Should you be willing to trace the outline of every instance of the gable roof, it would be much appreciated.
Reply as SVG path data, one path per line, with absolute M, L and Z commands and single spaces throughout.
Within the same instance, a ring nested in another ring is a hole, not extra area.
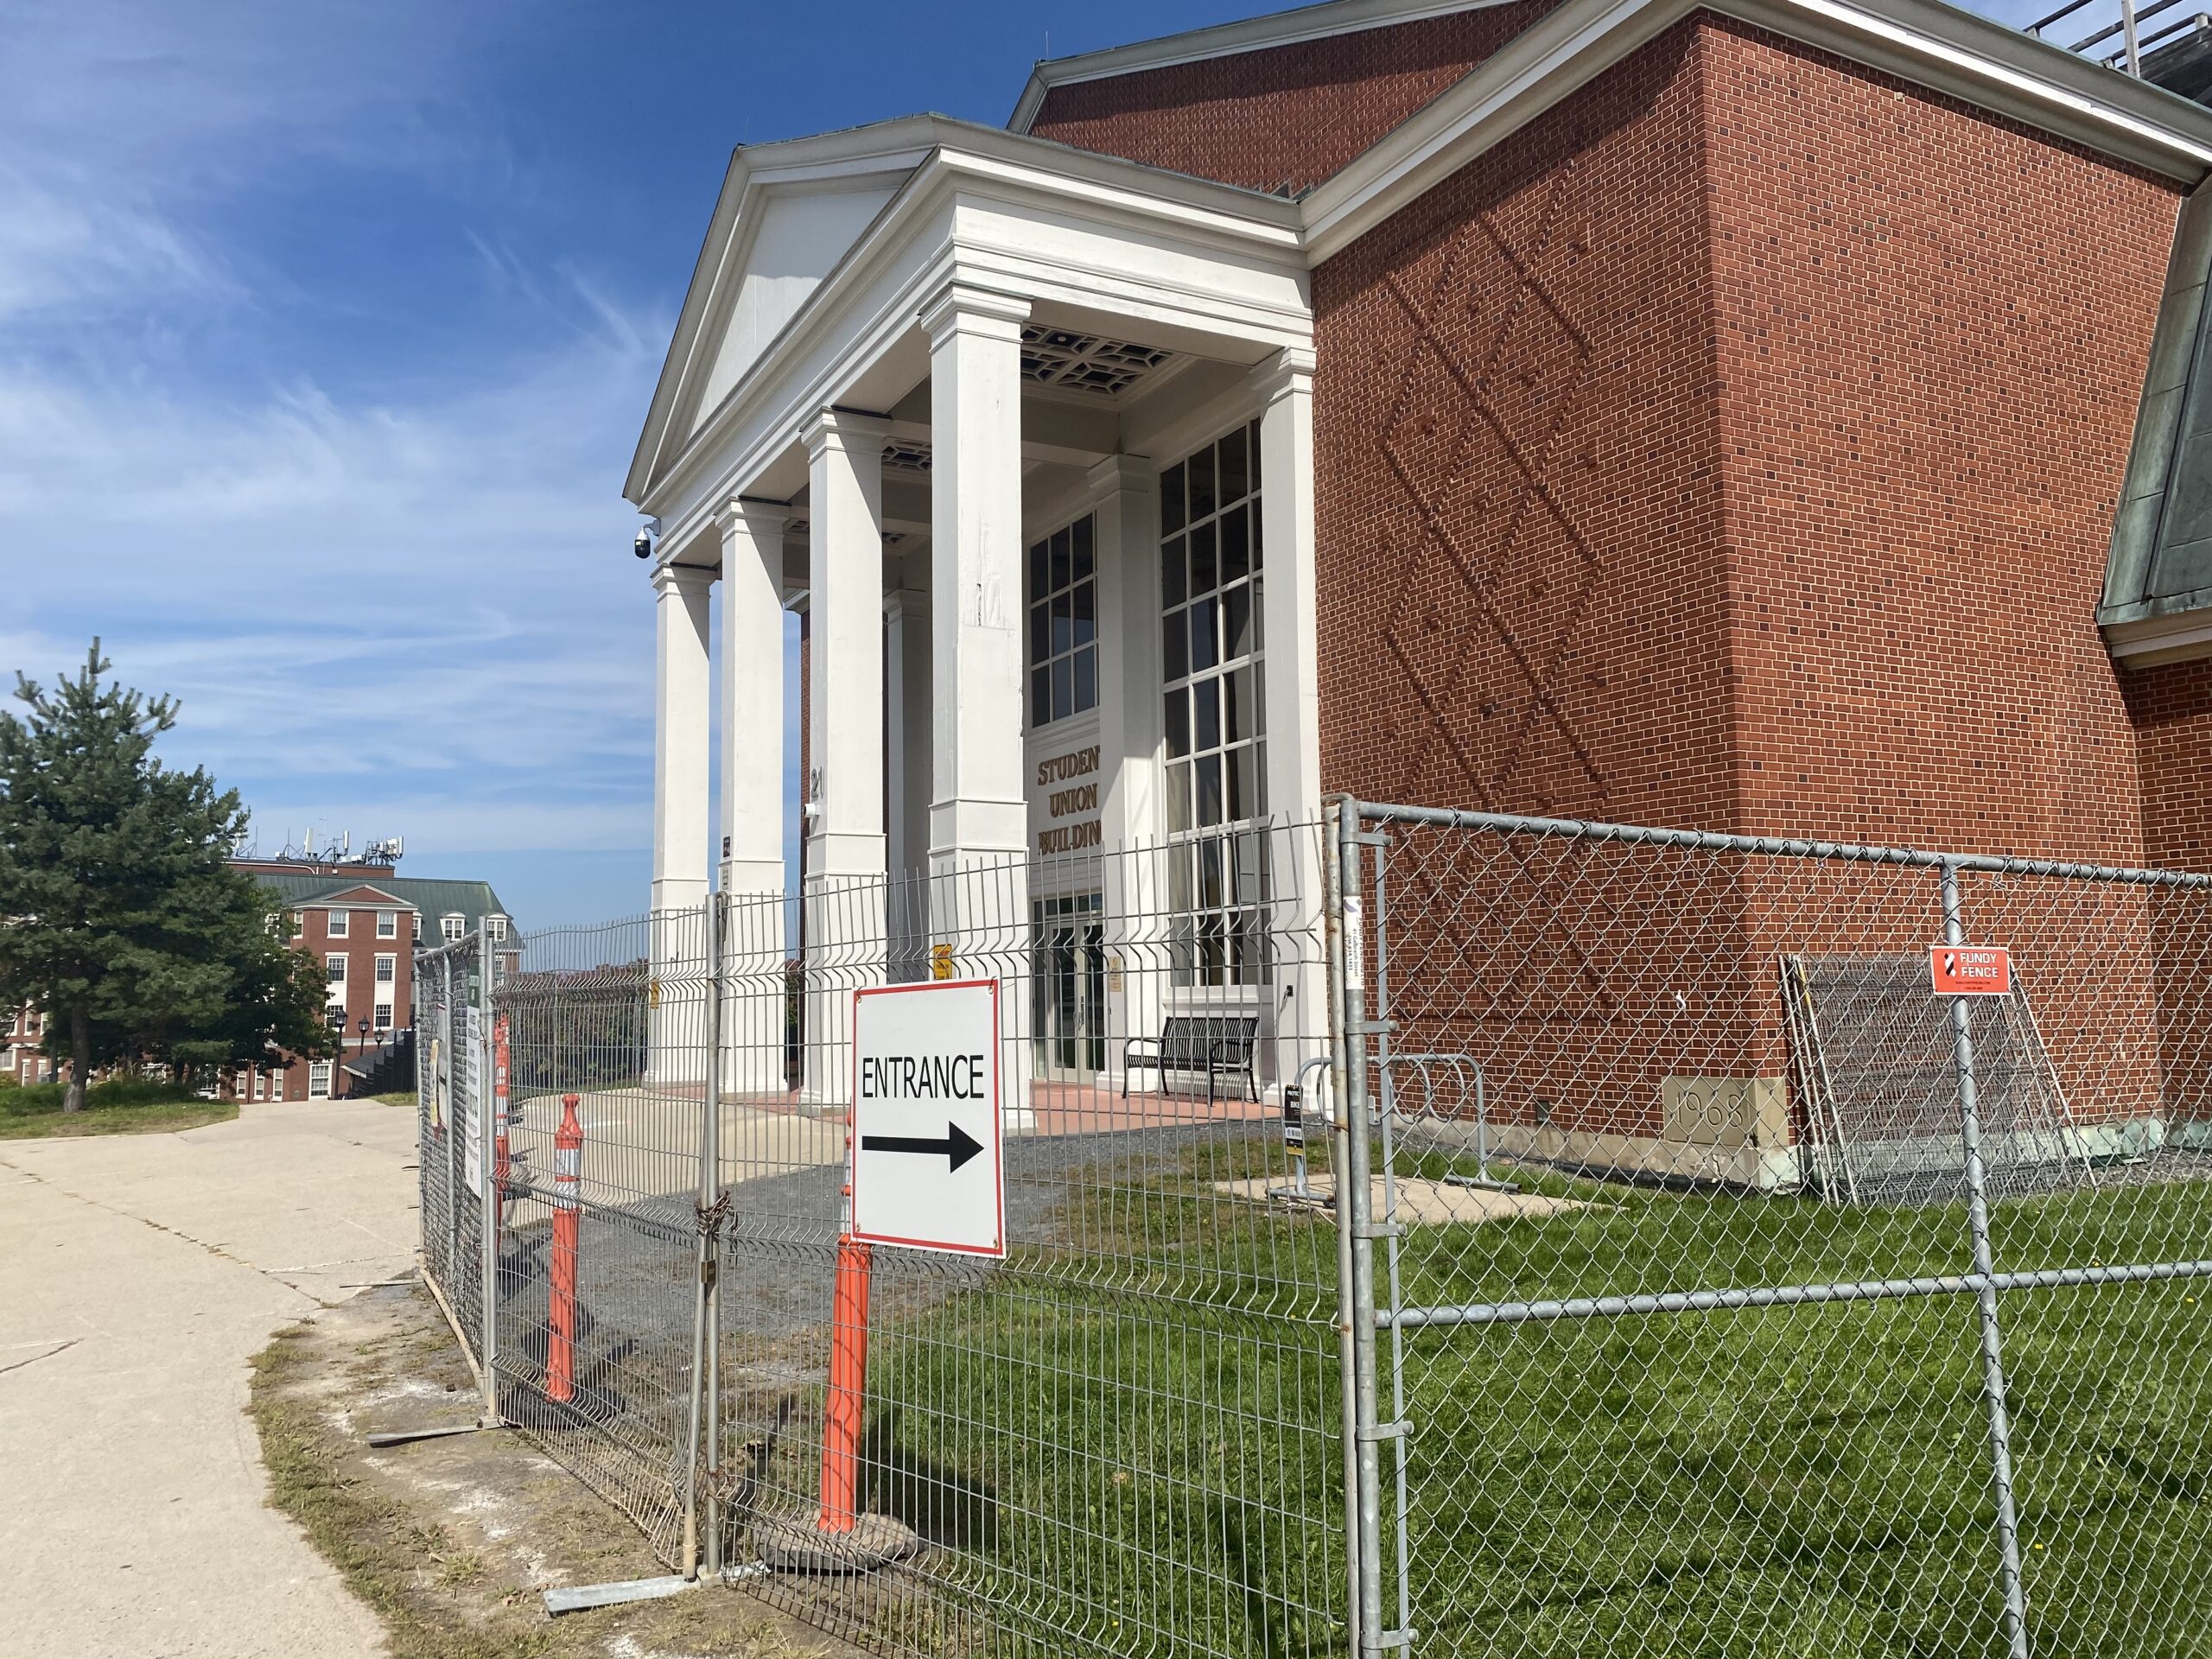
M 462 914 L 470 931 L 486 916 L 510 916 L 489 883 L 479 880 L 391 877 L 366 881 L 358 876 L 254 872 L 254 879 L 276 893 L 284 905 L 302 908 L 320 906 L 357 893 L 373 893 L 388 895 L 399 907 L 411 909 L 432 919 L 455 913 Z M 363 899 L 364 908 L 374 901 Z
M 1512 0 L 1324 0 L 1317 3 L 1063 58 L 1037 61 L 1007 124 L 1010 130 L 1027 134 L 1047 93 L 1055 86 L 1147 71 L 1225 55 L 1285 46 L 1508 3 Z

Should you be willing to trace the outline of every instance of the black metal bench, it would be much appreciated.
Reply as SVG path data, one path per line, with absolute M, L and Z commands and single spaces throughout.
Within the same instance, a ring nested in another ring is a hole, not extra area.
M 1224 1075 L 1243 1078 L 1246 1091 L 1243 1097 L 1258 1100 L 1255 1058 L 1259 1022 L 1257 1015 L 1176 1015 L 1166 1018 L 1158 1039 L 1132 1039 L 1124 1043 L 1122 1098 L 1128 1098 L 1130 1072 L 1140 1068 L 1160 1071 L 1164 1089 L 1167 1071 L 1205 1072 L 1209 1105 L 1216 1100 L 1216 1078 Z

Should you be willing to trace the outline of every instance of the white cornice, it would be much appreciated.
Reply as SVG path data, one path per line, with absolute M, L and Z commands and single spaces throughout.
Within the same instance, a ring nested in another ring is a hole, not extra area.
M 701 331 L 710 313 L 702 289 L 712 286 L 727 260 L 702 257 L 624 493 L 633 502 L 659 490 L 693 463 L 748 406 L 768 396 L 807 344 L 937 212 L 969 190 L 1000 199 L 1026 198 L 1129 226 L 1170 232 L 1197 246 L 1246 247 L 1266 257 L 1302 264 L 1300 213 L 1295 202 L 936 116 L 888 124 L 905 130 L 924 123 L 940 139 L 714 411 L 683 433 L 672 430 L 690 359 L 707 347 Z M 734 169 L 709 240 L 733 245 L 750 177 Z M 1094 272 L 1072 274 L 1077 284 L 1096 280 Z M 950 265 L 933 279 L 938 286 L 955 273 Z M 664 537 L 680 545 L 681 533 Z
M 1567 0 L 1304 198 L 1307 244 L 1315 263 L 1326 258 L 1677 22 L 1700 10 L 1732 16 L 1886 72 L 2191 185 L 2212 170 L 2212 111 L 1980 16 L 1924 0 Z
M 1054 87 L 1341 35 L 1459 12 L 1489 9 L 1512 0 L 1328 0 L 1323 3 L 1071 57 L 1037 62 L 1007 125 L 1011 131 L 1027 133 L 1046 93 Z
M 2212 611 L 2195 609 L 2143 619 L 2136 621 L 2104 625 L 2102 631 L 2108 652 L 2118 664 L 2129 669 L 2141 669 L 2212 657 Z

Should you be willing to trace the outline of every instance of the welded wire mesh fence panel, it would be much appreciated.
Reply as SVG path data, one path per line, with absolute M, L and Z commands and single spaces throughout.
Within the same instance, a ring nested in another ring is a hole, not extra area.
M 1286 824 L 1051 861 L 1010 858 L 906 880 L 815 879 L 794 914 L 777 895 L 732 903 L 726 931 L 721 1177 L 732 1192 L 719 1279 L 725 1552 L 756 1592 L 877 1649 L 924 1652 L 1300 1655 L 1341 1651 L 1345 1601 L 1337 1249 L 1322 1133 L 1302 1199 L 1282 1135 L 1285 1085 L 1316 1102 L 1328 1047 L 1319 827 Z M 885 1246 L 840 1250 L 847 1130 L 854 1084 L 853 995 L 892 978 L 992 979 L 999 987 L 1007 1253 L 1002 1261 Z M 866 1356 L 849 1531 L 835 1500 L 834 1352 L 857 1335 L 864 1308 Z
M 694 1201 L 709 1058 L 711 982 L 703 910 L 670 911 L 604 925 L 543 930 L 521 938 L 518 963 L 493 998 L 495 1036 L 507 1052 L 509 1104 L 498 1241 L 499 1370 L 504 1414 L 640 1525 L 664 1560 L 677 1563 L 691 1460 L 689 1415 L 697 1287 Z
M 2212 899 L 2201 880 L 1363 807 L 1344 844 L 1355 1025 L 1351 1078 L 1375 1179 L 1348 1195 L 1375 1303 L 1374 1398 L 1357 1412 L 1376 1452 L 1357 1482 L 1368 1503 L 1373 1645 L 1408 1630 L 1422 1652 L 2140 1654 L 2201 1651 L 2211 1642 L 2212 1341 L 2210 1157 Z M 1930 946 L 2008 948 L 2008 995 L 1938 997 Z
M 415 982 L 419 1001 L 418 1028 L 427 1034 L 427 1052 L 418 1072 L 418 1154 L 423 1255 L 426 1270 L 457 1324 L 474 1360 L 482 1353 L 482 1210 L 477 1185 L 481 1155 L 479 1065 L 471 1050 L 477 1025 L 470 1009 L 480 989 L 476 941 L 472 938 L 417 954 Z

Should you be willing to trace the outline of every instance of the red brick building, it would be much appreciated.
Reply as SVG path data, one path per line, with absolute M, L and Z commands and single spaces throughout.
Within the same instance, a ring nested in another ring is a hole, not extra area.
M 657 903 L 687 903 L 708 885 L 705 606 L 720 583 L 725 640 L 778 639 L 782 603 L 808 611 L 809 886 L 1058 848 L 1202 839 L 1349 791 L 1367 799 L 2095 861 L 2212 867 L 2202 771 L 2212 753 L 2212 388 L 2196 377 L 2212 257 L 2212 111 L 1986 19 L 1920 0 L 1338 1 L 1039 66 L 1005 134 L 923 118 L 738 152 L 640 443 L 628 493 L 657 522 L 661 618 Z M 726 666 L 721 886 L 779 885 L 780 691 Z M 1279 1012 L 1230 951 L 1177 965 L 1166 1006 Z M 2113 991 L 2110 1024 L 2156 1035 L 2159 1016 L 2143 983 Z M 1160 1014 L 1134 988 L 1097 1016 L 1117 1034 L 1149 1034 Z M 1747 900 L 1726 922 L 1746 961 L 1769 949 L 1773 919 Z M 1196 723 L 1215 677 L 1244 725 Z M 2154 950 L 2140 904 L 2107 930 Z M 1014 902 L 1084 906 L 1101 900 L 1036 888 Z M 1236 938 L 1236 894 L 1211 902 Z
M 245 1076 L 232 1085 L 240 1098 L 317 1099 L 351 1093 L 382 1054 L 411 1033 L 413 1022 L 413 953 L 418 944 L 456 941 L 482 927 L 507 972 L 519 964 L 519 949 L 504 949 L 514 938 L 511 918 L 488 882 L 400 877 L 389 865 L 241 860 L 236 865 L 253 875 L 283 900 L 294 947 L 321 958 L 329 983 L 328 1017 L 343 1033 L 340 1061 L 295 1062 L 287 1068 Z

